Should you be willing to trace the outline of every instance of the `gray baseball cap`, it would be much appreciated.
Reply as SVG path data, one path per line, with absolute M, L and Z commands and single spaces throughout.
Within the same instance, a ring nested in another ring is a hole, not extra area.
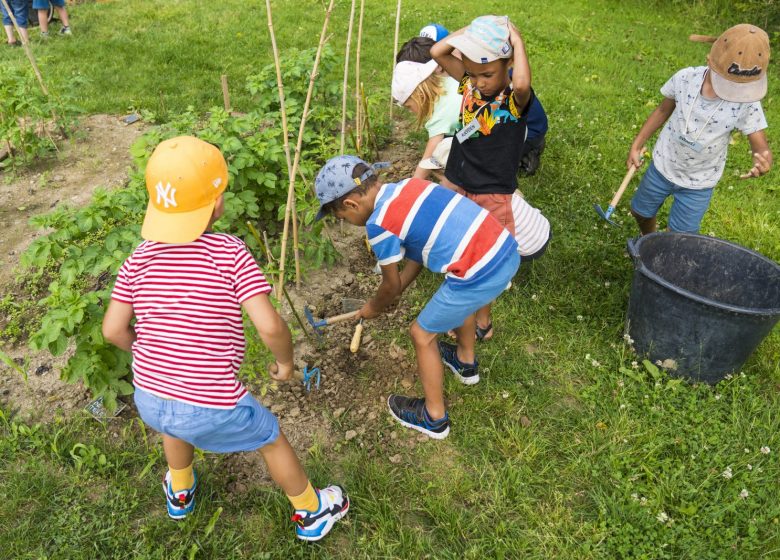
M 319 220 L 324 217 L 323 206 L 343 196 L 362 184 L 366 179 L 376 174 L 377 169 L 389 167 L 389 162 L 382 162 L 370 164 L 355 155 L 342 155 L 331 158 L 320 170 L 315 180 L 315 192 L 320 204 L 320 210 L 314 220 Z M 353 178 L 354 168 L 360 164 L 365 165 L 369 169 L 358 177 Z

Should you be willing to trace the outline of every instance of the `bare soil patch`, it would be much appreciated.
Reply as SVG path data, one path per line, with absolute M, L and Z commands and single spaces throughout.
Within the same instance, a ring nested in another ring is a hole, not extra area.
M 58 153 L 20 171 L 6 170 L 0 173 L 0 281 L 3 296 L 11 291 L 16 302 L 30 296 L 24 293 L 15 292 L 14 279 L 19 273 L 19 257 L 33 240 L 44 233 L 33 228 L 28 222 L 31 217 L 50 211 L 61 205 L 82 206 L 87 204 L 96 188 L 114 188 L 125 184 L 132 161 L 129 151 L 131 144 L 145 129 L 141 122 L 128 127 L 122 123 L 119 117 L 110 115 L 94 115 L 80 119 L 76 130 L 68 140 L 58 140 Z M 59 379 L 60 370 L 68 355 L 54 358 L 47 353 L 34 353 L 23 344 L 13 348 L 6 347 L 2 349 L 20 364 L 26 366 L 29 381 L 25 382 L 17 372 L 5 366 L 0 366 L 0 404 L 23 417 L 33 420 L 48 421 L 57 414 L 68 414 L 83 407 L 89 400 L 89 393 L 81 385 L 69 385 Z M 0 324 L 6 322 L 0 316 Z

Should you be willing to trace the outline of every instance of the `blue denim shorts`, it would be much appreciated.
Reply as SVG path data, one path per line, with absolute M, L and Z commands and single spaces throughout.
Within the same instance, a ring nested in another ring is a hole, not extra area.
M 506 289 L 517 271 L 520 263 L 520 256 L 516 251 L 512 251 L 510 255 L 485 278 L 481 281 L 463 286 L 458 285 L 458 281 L 446 278 L 416 319 L 420 327 L 427 332 L 436 333 L 444 333 L 461 326 L 467 317 L 494 300 Z
M 245 395 L 233 409 L 218 409 L 196 406 L 179 401 L 162 399 L 137 387 L 134 396 L 135 404 L 142 419 L 148 426 L 161 433 L 187 442 L 200 449 L 222 453 L 252 451 L 274 442 L 280 433 L 278 422 L 274 415 L 249 394 Z
M 698 233 L 702 219 L 708 207 L 713 194 L 713 188 L 703 189 L 692 189 L 679 186 L 665 178 L 651 162 L 641 181 L 637 190 L 631 202 L 631 208 L 642 217 L 649 218 L 655 217 L 666 198 L 673 195 L 673 202 L 669 213 L 668 226 L 670 230 L 678 232 Z
M 48 9 L 50 4 L 54 6 L 61 7 L 65 7 L 65 0 L 33 0 L 33 9 L 39 10 L 40 9 Z
M 28 22 L 27 17 L 28 13 L 27 0 L 8 0 L 8 4 L 20 28 L 26 28 Z M 0 11 L 2 11 L 3 26 L 11 26 L 13 23 L 11 18 L 6 12 L 5 8 L 2 2 L 0 2 Z

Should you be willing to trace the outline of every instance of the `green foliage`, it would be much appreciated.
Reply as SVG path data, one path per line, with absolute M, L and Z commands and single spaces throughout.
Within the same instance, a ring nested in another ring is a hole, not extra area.
M 54 279 L 38 305 L 44 312 L 39 329 L 30 336 L 30 346 L 37 350 L 46 349 L 54 355 L 61 355 L 74 343 L 75 349 L 61 375 L 69 382 L 82 381 L 96 396 L 103 396 L 108 409 L 114 409 L 116 396 L 129 394 L 133 388 L 126 380 L 129 371 L 130 355 L 104 342 L 101 330 L 103 314 L 110 296 L 111 280 L 123 261 L 140 241 L 140 227 L 147 202 L 144 173 L 149 156 L 161 140 L 184 134 L 193 134 L 219 147 L 228 162 L 230 188 L 225 192 L 225 215 L 214 227 L 242 237 L 257 255 L 261 254 L 246 225 L 247 220 L 257 224 L 272 236 L 279 232 L 287 196 L 288 174 L 275 90 L 268 85 L 273 69 L 272 65 L 248 80 L 248 88 L 258 94 L 258 109 L 235 117 L 216 107 L 203 121 L 190 109 L 169 123 L 153 129 L 141 137 L 130 149 L 137 166 L 126 187 L 115 191 L 97 190 L 89 206 L 81 209 L 62 207 L 49 214 L 33 218 L 32 225 L 52 231 L 33 242 L 21 258 L 22 264 L 42 275 L 47 270 Z M 335 139 L 332 128 L 337 112 L 335 98 L 337 87 L 324 79 L 313 104 L 303 144 L 301 170 L 303 176 L 312 177 L 318 165 L 335 151 Z M 319 204 L 309 193 L 299 187 L 296 201 L 301 229 L 300 241 L 305 259 L 316 265 L 333 262 L 336 255 L 333 246 L 322 233 L 323 224 L 313 222 Z M 311 67 L 314 51 L 293 52 L 284 62 L 284 78 L 288 83 L 291 128 L 300 122 L 300 111 L 308 82 L 305 69 Z M 333 54 L 328 50 L 323 57 L 323 64 L 333 66 Z
M 13 66 L 1 65 L 0 70 L 0 132 L 1 148 L 7 148 L 9 144 L 13 148 L 11 157 L 0 163 L 0 168 L 27 163 L 55 149 L 54 141 L 45 131 L 47 121 L 51 120 L 52 109 L 60 110 L 58 104 L 43 95 L 30 70 L 23 70 Z
M 0 67 L 0 148 L 12 147 L 11 156 L 0 163 L 0 169 L 28 164 L 37 158 L 48 154 L 57 149 L 52 133 L 55 124 L 53 115 L 57 116 L 56 124 L 59 128 L 58 134 L 72 128 L 72 116 L 80 111 L 73 103 L 73 92 L 78 91 L 84 80 L 77 76 L 64 85 L 61 92 L 50 92 L 48 96 L 44 95 L 29 66 L 17 66 L 3 63 Z

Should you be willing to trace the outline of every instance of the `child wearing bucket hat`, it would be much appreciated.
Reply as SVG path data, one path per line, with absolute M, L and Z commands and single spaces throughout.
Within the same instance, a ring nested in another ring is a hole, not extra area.
M 231 235 L 208 231 L 224 210 L 223 193 L 228 183 L 227 163 L 217 148 L 195 137 L 182 136 L 159 143 L 145 167 L 149 202 L 142 229 L 143 241 L 120 267 L 102 328 L 105 339 L 131 353 L 135 404 L 144 423 L 161 433 L 168 469 L 162 481 L 169 517 L 182 520 L 194 510 L 197 483 L 193 466 L 194 448 L 221 453 L 260 450 L 274 481 L 284 490 L 295 510 L 296 535 L 303 540 L 320 540 L 347 511 L 350 502 L 339 486 L 314 489 L 273 414 L 250 395 L 236 375 L 244 357 L 243 308 L 277 361 L 268 368 L 273 379 L 288 380 L 293 372 L 293 352 L 290 331 L 269 300 L 271 288 L 243 241 Z
M 458 83 L 442 72 L 437 63 L 431 59 L 429 52 L 433 41 L 424 37 L 415 37 L 403 45 L 396 57 L 397 63 L 393 71 L 391 94 L 397 104 L 406 108 L 415 114 L 418 127 L 425 127 L 428 137 L 422 158 L 429 158 L 436 147 L 445 137 L 452 136 L 457 130 L 461 96 L 458 92 Z M 429 178 L 430 170 L 418 165 L 413 176 L 422 179 Z
M 515 227 L 511 201 L 517 186 L 517 174 L 527 133 L 527 115 L 534 96 L 531 86 L 531 73 L 522 37 L 507 16 L 488 15 L 476 18 L 467 26 L 439 41 L 431 49 L 432 56 L 450 76 L 460 82 L 459 92 L 463 95 L 459 117 L 459 130 L 455 135 L 445 172 L 444 184 L 463 194 L 487 210 L 514 236 Z M 489 305 L 477 312 L 477 335 L 480 340 L 490 339 L 494 335 Z M 461 60 L 453 54 L 456 48 L 463 55 Z M 510 66 L 513 71 L 510 79 Z
M 425 180 L 413 178 L 394 183 L 381 184 L 372 166 L 355 156 L 345 155 L 332 158 L 320 170 L 315 181 L 315 190 L 321 206 L 318 218 L 330 213 L 356 226 L 365 226 L 369 242 L 381 268 L 382 280 L 374 296 L 360 310 L 360 317 L 370 319 L 380 315 L 413 282 L 423 267 L 445 276 L 444 281 L 411 325 L 410 333 L 414 346 L 424 398 L 389 395 L 388 404 L 391 415 L 402 425 L 419 431 L 435 439 L 444 439 L 450 432 L 450 422 L 443 396 L 444 363 L 460 382 L 469 385 L 479 382 L 478 362 L 475 353 L 475 312 L 507 289 L 520 261 L 516 243 L 507 230 L 483 208 L 451 190 Z M 457 345 L 437 340 L 439 333 L 445 333 L 455 329 Z M 406 265 L 399 271 L 399 262 L 406 258 Z
M 657 229 L 656 214 L 667 197 L 673 197 L 668 222 L 668 230 L 683 232 L 698 232 L 715 187 L 722 175 L 732 131 L 737 130 L 748 138 L 753 158 L 753 167 L 742 178 L 756 178 L 768 173 L 772 165 L 772 157 L 764 130 L 768 127 L 760 101 L 767 92 L 767 73 L 770 54 L 769 39 L 764 31 L 753 25 L 741 24 L 730 28 L 717 38 L 702 38 L 714 42 L 707 59 L 707 65 L 681 69 L 661 87 L 664 99 L 648 118 L 635 138 L 628 153 L 627 166 L 640 166 L 641 149 L 654 133 L 663 126 L 653 151 L 652 160 L 631 202 L 631 211 L 644 235 Z

